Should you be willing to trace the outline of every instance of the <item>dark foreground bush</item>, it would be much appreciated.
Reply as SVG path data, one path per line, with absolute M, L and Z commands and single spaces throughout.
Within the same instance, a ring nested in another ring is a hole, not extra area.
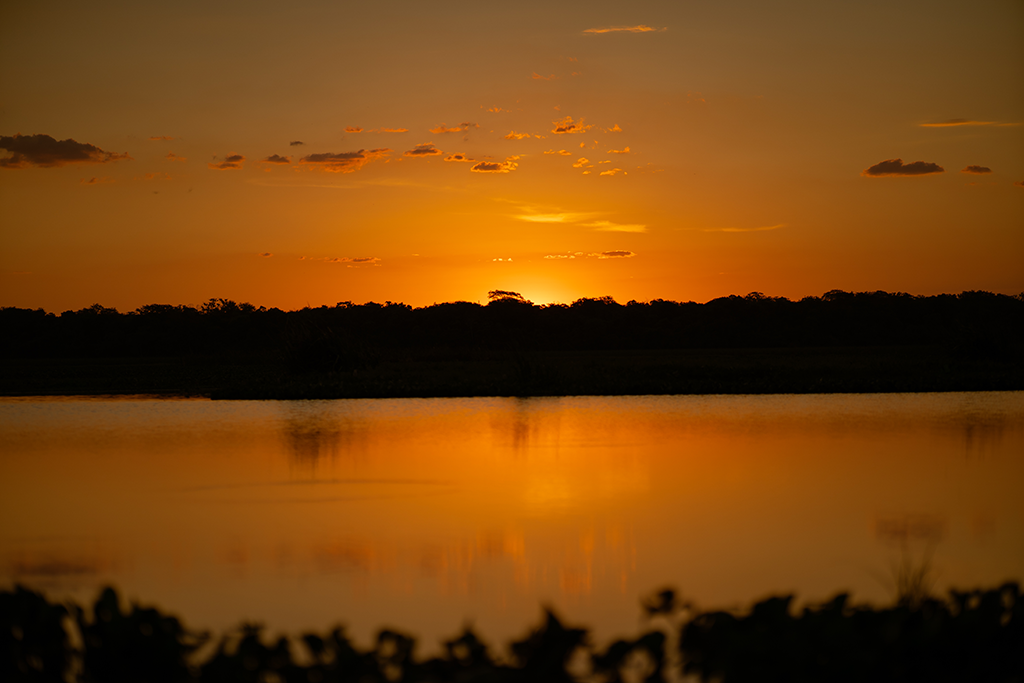
M 114 589 L 104 589 L 89 614 L 73 604 L 51 604 L 41 595 L 21 587 L 0 593 L 0 681 L 172 682 L 177 681 L 217 681 L 265 683 L 489 682 L 548 681 L 664 681 L 684 673 L 724 683 L 751 681 L 977 681 L 1006 683 L 1024 681 L 1024 608 L 1017 583 L 1010 583 L 995 589 L 950 593 L 948 600 L 924 599 L 888 607 L 850 606 L 846 594 L 794 614 L 792 596 L 771 598 L 754 605 L 749 613 L 697 612 L 678 602 L 673 592 L 664 591 L 645 607 L 656 628 L 633 640 L 619 640 L 602 652 L 592 649 L 585 629 L 567 628 L 549 611 L 541 625 L 510 646 L 508 658 L 495 657 L 471 629 L 445 644 L 441 656 L 418 660 L 411 635 L 381 630 L 373 647 L 358 649 L 339 627 L 324 635 L 309 633 L 272 642 L 265 640 L 258 625 L 246 625 L 214 642 L 208 634 L 191 633 L 175 618 L 136 604 L 125 612 Z

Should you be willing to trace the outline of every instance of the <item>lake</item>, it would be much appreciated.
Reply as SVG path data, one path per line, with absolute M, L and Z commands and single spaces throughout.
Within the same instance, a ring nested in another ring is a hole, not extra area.
M 495 646 L 524 633 L 550 604 L 567 622 L 590 627 L 598 644 L 641 628 L 639 599 L 670 585 L 703 608 L 738 607 L 773 593 L 796 592 L 800 601 L 822 601 L 842 589 L 859 601 L 891 601 L 898 562 L 929 563 L 935 588 L 988 586 L 1024 577 L 1024 392 L 930 394 L 500 398 L 229 402 L 148 398 L 3 398 L 0 406 L 0 587 L 21 583 L 56 597 L 92 601 L 101 585 L 114 584 L 126 598 L 170 610 L 192 627 L 223 630 L 250 619 L 289 634 L 343 623 L 363 645 L 383 625 L 417 634 L 426 653 L 469 621 Z

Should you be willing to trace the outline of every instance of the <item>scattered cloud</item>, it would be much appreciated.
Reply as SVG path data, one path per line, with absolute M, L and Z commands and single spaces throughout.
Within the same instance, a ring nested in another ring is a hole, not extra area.
M 510 112 L 510 110 L 495 106 L 496 107 L 485 108 L 486 112 L 495 113 Z
M 236 154 L 231 154 L 224 158 L 224 160 L 218 163 L 207 163 L 208 167 L 212 170 L 223 170 L 242 169 L 245 159 L 244 155 Z
M 475 160 L 462 153 L 453 153 L 446 157 L 445 157 L 444 161 L 455 162 L 471 162 L 475 161 Z
M 533 71 L 532 76 L 532 80 L 544 80 L 548 81 L 557 79 L 556 75 L 552 74 L 548 76 L 543 76 Z
M 295 140 L 297 141 L 292 141 L 288 144 L 291 146 L 301 146 L 305 144 L 303 141 Z
M 646 225 L 640 224 L 618 224 L 605 220 L 590 222 L 580 224 L 585 227 L 591 227 L 598 231 L 618 232 L 641 233 L 647 232 Z
M 385 148 L 368 150 L 361 149 L 355 152 L 337 153 L 323 153 L 311 154 L 301 158 L 300 163 L 314 166 L 328 172 L 341 173 L 348 173 L 356 171 L 372 160 L 387 156 L 392 150 Z
M 613 168 L 602 172 L 598 175 L 603 176 L 614 176 L 618 173 L 623 173 L 623 175 L 627 175 L 628 173 L 619 168 Z
M 273 253 L 267 252 L 263 252 L 258 255 L 262 257 L 268 258 L 273 256 Z
M 582 32 L 585 34 L 602 34 L 620 32 L 637 33 L 660 32 L 666 31 L 667 27 L 658 29 L 645 25 L 638 25 L 634 26 L 629 26 L 598 28 L 587 29 Z
M 591 254 L 591 256 L 595 256 L 599 259 L 626 258 L 630 258 L 636 256 L 635 252 L 624 250 L 615 250 L 611 251 L 606 251 L 595 254 Z
M 585 252 L 568 252 L 564 254 L 552 254 L 546 255 L 542 258 L 548 259 L 555 260 L 568 260 L 585 257 Z
M 416 157 L 417 156 L 428 156 L 441 155 L 443 152 L 432 143 L 424 143 L 416 145 L 413 149 L 404 152 L 404 156 Z
M 435 128 L 429 130 L 433 134 L 443 134 L 464 132 L 474 128 L 479 128 L 479 124 L 468 122 L 464 122 L 455 127 L 448 127 L 443 123 Z
M 572 153 L 566 150 L 562 149 L 563 150 L 549 150 L 542 153 L 548 155 L 556 155 L 554 154 L 565 156 L 571 156 Z
M 282 164 L 291 164 L 291 157 L 282 156 L 277 154 L 274 154 L 261 160 L 261 163 Z
M 946 127 L 969 126 L 982 126 L 993 125 L 995 122 L 987 121 L 980 121 L 961 118 L 956 118 L 938 122 L 933 122 L 918 124 L 922 127 Z
M 59 141 L 48 135 L 41 134 L 27 135 L 17 134 L 13 136 L 0 136 L 0 148 L 11 153 L 8 157 L 0 158 L 0 167 L 14 169 L 34 167 L 47 168 L 79 163 L 84 164 L 106 163 L 132 159 L 127 153 L 119 154 L 105 151 L 91 144 L 78 142 L 70 138 Z
M 380 128 L 371 130 L 368 132 L 383 133 L 403 133 L 408 132 L 408 128 Z
M 785 224 L 777 224 L 777 225 L 748 228 L 737 228 L 733 227 L 717 228 L 706 228 L 702 230 L 705 232 L 721 232 L 734 233 L 751 232 L 770 231 L 785 227 Z
M 628 154 L 630 153 L 630 149 L 627 145 L 623 150 L 618 150 L 612 149 L 607 151 L 607 153 L 614 154 Z
M 502 258 L 492 258 L 492 262 L 512 262 L 512 258 L 511 257 L 506 259 Z
M 590 162 L 587 158 L 581 157 L 573 164 L 573 168 L 583 168 L 587 167 Z
M 115 181 L 107 177 L 93 177 L 89 179 L 81 179 L 80 183 L 84 185 L 94 185 L 114 183 Z
M 988 174 L 993 173 L 991 169 L 987 167 L 976 165 L 969 165 L 960 171 L 961 173 L 972 174 Z
M 172 152 L 166 155 L 165 159 L 169 161 L 180 162 L 186 162 L 187 158 L 177 155 Z
M 531 137 L 530 133 L 517 133 L 514 131 L 510 131 L 510 133 L 504 136 L 504 139 L 514 140 L 518 140 Z
M 623 130 L 618 124 L 614 124 L 612 128 L 608 129 L 605 129 L 605 132 L 612 133 L 623 132 Z
M 345 128 L 345 132 L 350 133 L 359 133 L 363 131 L 363 127 L 353 126 L 348 126 Z
M 885 160 L 862 171 L 861 175 L 869 177 L 908 176 L 913 176 L 942 173 L 944 169 L 935 163 L 919 161 L 904 165 L 901 158 Z
M 592 125 L 584 125 L 582 118 L 576 123 L 571 116 L 566 116 L 563 120 L 553 122 L 554 128 L 551 132 L 555 134 L 567 134 L 582 133 L 592 128 Z
M 512 156 L 507 158 L 504 162 L 494 162 L 482 161 L 471 167 L 470 171 L 481 173 L 507 173 L 517 169 L 518 164 L 515 162 L 520 158 L 517 156 Z
M 148 138 L 151 141 L 170 141 L 175 139 L 173 136 L 152 136 Z

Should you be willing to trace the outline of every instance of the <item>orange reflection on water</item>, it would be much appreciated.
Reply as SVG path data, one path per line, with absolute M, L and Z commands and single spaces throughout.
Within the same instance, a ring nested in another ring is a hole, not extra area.
M 670 584 L 705 607 L 728 606 L 785 590 L 816 600 L 849 589 L 860 599 L 887 600 L 892 563 L 903 552 L 932 557 L 940 586 L 987 584 L 1024 576 L 1024 504 L 1015 492 L 1024 477 L 1024 393 L 954 395 L 661 397 L 274 402 L 6 400 L 0 403 L 0 513 L 0 568 L 7 583 L 19 581 L 90 600 L 98 585 L 112 581 L 132 597 L 165 605 L 196 626 L 223 628 L 250 617 L 293 632 L 346 620 L 360 637 L 387 623 L 431 638 L 454 634 L 470 618 L 494 641 L 520 634 L 545 602 L 592 626 L 601 638 L 623 633 L 637 624 L 639 597 Z

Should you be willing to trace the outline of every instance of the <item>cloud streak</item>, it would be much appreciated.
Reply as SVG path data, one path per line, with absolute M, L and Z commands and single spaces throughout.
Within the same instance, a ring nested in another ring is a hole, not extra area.
M 936 128 L 947 127 L 972 126 L 983 126 L 994 125 L 995 122 L 987 121 L 980 121 L 961 118 L 956 118 L 938 122 L 933 122 L 918 124 L 922 127 Z
M 667 30 L 667 27 L 658 29 L 645 25 L 637 25 L 635 26 L 621 26 L 615 27 L 593 28 L 584 30 L 583 33 L 593 35 L 622 32 L 631 33 L 639 33 L 662 32 Z
M 355 172 L 371 161 L 387 156 L 392 150 L 385 148 L 368 150 L 361 149 L 355 152 L 335 153 L 321 153 L 311 154 L 301 158 L 299 163 L 334 173 L 348 173 Z
M 21 169 L 33 167 L 43 168 L 56 167 L 72 164 L 100 164 L 132 159 L 127 153 L 119 154 L 105 151 L 92 144 L 78 142 L 73 139 L 58 140 L 46 134 L 26 135 L 17 134 L 13 136 L 0 136 L 0 148 L 9 152 L 11 156 L 0 158 L 0 167 L 12 169 Z
M 705 232 L 716 232 L 737 233 L 752 232 L 771 231 L 785 227 L 785 224 L 777 224 L 777 225 L 748 228 L 737 228 L 733 227 L 717 228 L 706 228 L 702 230 Z
M 916 161 L 905 165 L 899 157 L 880 162 L 862 171 L 861 175 L 868 177 L 887 177 L 916 176 L 943 173 L 944 169 L 940 166 L 931 162 Z
M 589 223 L 580 223 L 585 227 L 590 227 L 598 231 L 615 232 L 640 233 L 646 233 L 647 229 L 646 225 L 640 224 L 617 224 L 613 222 L 605 220 L 602 220 Z
M 429 131 L 433 134 L 445 134 L 462 132 L 466 132 L 474 128 L 479 128 L 478 124 L 470 122 L 464 122 L 455 127 L 448 127 L 443 123 Z

